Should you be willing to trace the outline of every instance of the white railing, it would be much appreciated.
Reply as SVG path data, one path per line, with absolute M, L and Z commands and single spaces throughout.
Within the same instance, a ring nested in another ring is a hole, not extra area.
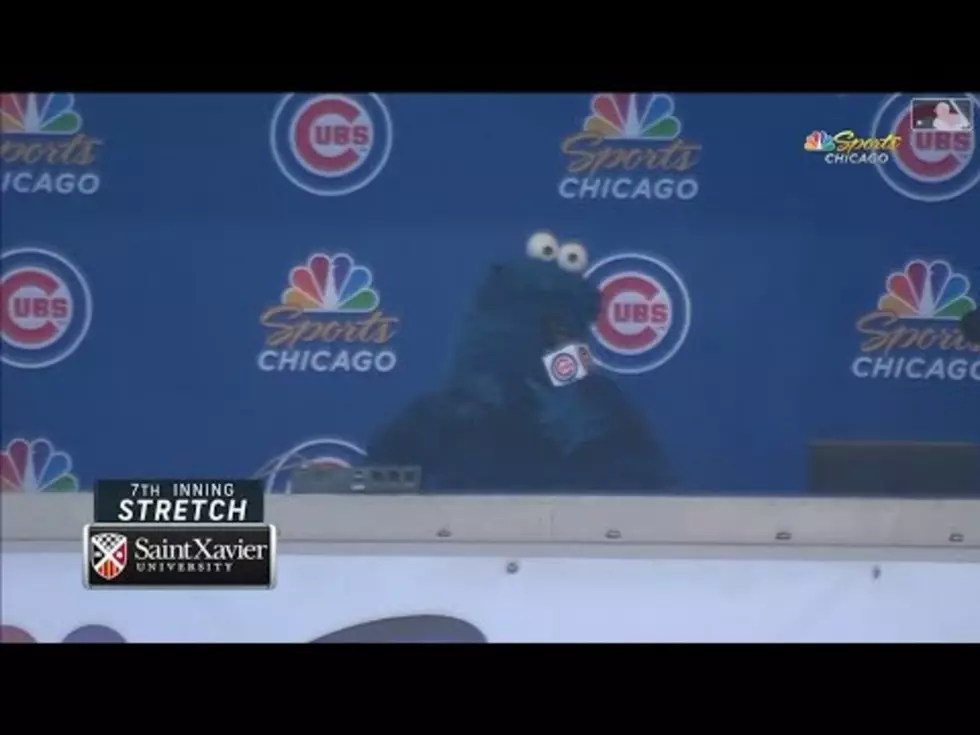
M 562 547 L 574 547 L 575 553 L 632 553 L 647 547 L 705 548 L 728 556 L 732 550 L 781 549 L 793 557 L 817 549 L 905 549 L 914 557 L 941 555 L 951 558 L 980 557 L 980 500 L 922 500 L 671 497 L 360 496 L 323 495 L 281 496 L 267 496 L 266 520 L 279 528 L 281 541 L 289 546 L 314 544 L 441 545 L 456 551 L 471 545 L 517 546 L 555 555 Z M 79 543 L 82 526 L 92 520 L 92 494 L 57 495 L 4 493 L 2 499 L 2 539 L 6 547 L 55 542 Z

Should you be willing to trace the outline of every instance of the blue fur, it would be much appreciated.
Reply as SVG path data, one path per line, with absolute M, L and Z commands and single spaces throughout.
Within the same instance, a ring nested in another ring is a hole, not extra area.
M 367 451 L 373 464 L 414 464 L 422 467 L 424 489 L 436 491 L 513 492 L 664 491 L 671 486 L 659 446 L 627 398 L 609 376 L 595 369 L 585 380 L 558 388 L 550 385 L 541 357 L 553 347 L 542 328 L 542 320 L 560 320 L 566 338 L 584 343 L 599 306 L 599 295 L 580 275 L 563 271 L 555 263 L 528 259 L 493 266 L 465 316 L 448 377 L 441 391 L 420 397 L 375 436 Z

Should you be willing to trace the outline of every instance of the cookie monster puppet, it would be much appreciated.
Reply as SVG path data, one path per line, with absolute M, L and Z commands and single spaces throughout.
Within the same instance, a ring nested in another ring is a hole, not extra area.
M 472 492 L 650 492 L 670 490 L 671 482 L 660 447 L 629 400 L 609 376 L 591 369 L 584 379 L 555 387 L 546 372 L 543 356 L 566 344 L 585 344 L 600 306 L 600 294 L 582 277 L 589 260 L 584 246 L 573 243 L 561 245 L 549 233 L 537 233 L 528 240 L 526 258 L 492 266 L 467 312 L 446 383 L 440 391 L 419 397 L 373 438 L 367 449 L 372 465 L 421 465 L 424 490 Z
M 973 344 L 980 345 L 980 309 L 975 309 L 962 317 L 961 322 L 961 329 L 967 341 Z

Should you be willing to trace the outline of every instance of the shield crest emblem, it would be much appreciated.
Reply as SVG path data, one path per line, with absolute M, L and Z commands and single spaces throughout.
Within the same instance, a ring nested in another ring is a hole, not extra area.
M 90 541 L 91 547 L 91 565 L 96 574 L 109 582 L 119 576 L 126 567 L 128 554 L 128 545 L 126 536 L 116 533 L 100 533 L 91 537 Z

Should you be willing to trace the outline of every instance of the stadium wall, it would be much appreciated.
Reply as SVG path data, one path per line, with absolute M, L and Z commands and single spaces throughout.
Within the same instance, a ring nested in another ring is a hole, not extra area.
M 533 641 L 980 641 L 980 505 L 974 501 L 896 501 L 649 498 L 381 498 L 325 496 L 268 497 L 267 518 L 281 530 L 278 582 L 274 591 L 128 591 L 112 594 L 82 589 L 80 528 L 92 518 L 90 495 L 7 494 L 3 499 L 2 610 L 4 640 L 71 641 L 272 641 L 276 642 L 409 641 L 512 642 Z
M 267 496 L 266 520 L 279 528 L 284 543 L 465 544 L 566 544 L 594 546 L 654 545 L 771 546 L 775 549 L 827 547 L 872 549 L 949 550 L 980 548 L 980 500 L 924 500 L 662 497 L 361 496 L 357 495 Z M 7 494 L 2 494 L 2 536 L 4 543 L 76 543 L 83 526 L 92 521 L 92 494 Z
M 3 554 L 3 639 L 102 642 L 483 642 L 830 641 L 980 641 L 980 564 L 913 562 L 629 559 L 531 557 L 518 560 L 493 553 L 477 556 L 285 554 L 279 561 L 279 583 L 272 591 L 90 591 L 82 588 L 79 552 Z

